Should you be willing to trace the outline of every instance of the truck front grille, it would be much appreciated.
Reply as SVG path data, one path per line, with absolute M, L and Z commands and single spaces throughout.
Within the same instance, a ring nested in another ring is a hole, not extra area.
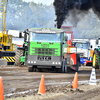
M 59 49 L 55 48 L 51 49 L 53 48 L 33 48 L 33 52 L 36 54 L 41 55 L 52 55 L 56 56 L 58 51 L 57 50 Z M 55 55 L 55 53 L 56 53 L 56 54 Z

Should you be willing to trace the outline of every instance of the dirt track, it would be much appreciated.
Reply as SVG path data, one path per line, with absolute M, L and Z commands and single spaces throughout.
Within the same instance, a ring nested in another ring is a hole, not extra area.
M 5 99 L 8 98 L 24 97 L 27 96 L 31 95 L 35 95 L 37 94 L 40 82 L 41 76 L 43 74 L 45 78 L 46 93 L 59 93 L 70 94 L 66 96 L 65 94 L 63 97 L 61 96 L 54 97 L 55 100 L 59 98 L 59 100 L 69 100 L 69 97 L 70 97 L 70 100 L 73 100 L 76 98 L 77 99 L 81 98 L 81 100 L 89 99 L 90 97 L 93 98 L 100 95 L 100 87 L 95 90 L 86 89 L 89 90 L 84 92 L 84 89 L 81 89 L 81 85 L 79 85 L 80 89 L 75 91 L 71 89 L 71 84 L 67 83 L 68 82 L 72 82 L 74 77 L 74 73 L 76 72 L 71 72 L 66 74 L 60 73 L 55 73 L 54 71 L 44 72 L 29 72 L 27 71 L 27 67 L 20 67 L 12 66 L 14 67 L 7 66 L 9 67 L 0 67 L 0 76 L 4 77 L 3 78 L 4 92 Z M 85 67 L 80 67 L 80 69 L 78 73 L 78 79 L 79 81 L 84 80 L 89 80 L 92 67 L 87 67 L 83 66 Z M 100 79 L 100 70 L 96 70 L 96 78 L 99 79 Z M 82 93 L 80 95 L 76 94 L 78 93 Z M 86 95 L 85 97 L 84 99 L 84 95 Z M 72 95 L 73 94 L 73 96 L 69 96 L 71 95 Z M 52 97 L 51 95 L 50 99 Z M 88 86 L 87 84 L 86 86 Z M 95 95 L 94 93 L 95 91 Z M 73 97 L 74 96 L 74 99 L 73 98 Z M 88 95 L 89 94 L 91 95 Z

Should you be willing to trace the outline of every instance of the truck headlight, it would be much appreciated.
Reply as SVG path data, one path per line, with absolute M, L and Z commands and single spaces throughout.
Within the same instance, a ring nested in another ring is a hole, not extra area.
M 27 62 L 30 63 L 30 61 Z
M 52 64 L 61 64 L 61 62 L 52 62 Z
M 58 62 L 58 64 L 61 64 L 61 62 Z
M 33 63 L 33 61 L 30 62 Z
M 36 61 L 33 62 L 36 63 Z
M 54 62 L 51 63 L 54 64 Z

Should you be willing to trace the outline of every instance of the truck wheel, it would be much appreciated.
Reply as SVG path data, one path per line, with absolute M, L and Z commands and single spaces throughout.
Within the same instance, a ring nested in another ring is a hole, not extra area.
M 33 72 L 33 67 L 28 67 L 28 72 Z
M 94 68 L 99 69 L 98 60 L 98 54 L 96 50 L 95 50 L 93 54 L 93 58 L 92 65 Z
M 15 65 L 19 66 L 25 64 L 22 62 L 20 62 L 20 57 L 23 56 L 24 50 L 20 49 L 17 49 L 17 51 L 15 57 Z

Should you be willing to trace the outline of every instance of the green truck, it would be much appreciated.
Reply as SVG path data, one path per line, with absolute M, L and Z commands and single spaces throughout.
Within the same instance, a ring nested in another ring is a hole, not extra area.
M 67 49 L 67 36 L 66 38 L 65 33 L 63 29 L 57 29 L 45 28 L 41 28 L 35 29 L 37 28 L 31 28 L 33 29 L 28 29 L 25 31 L 23 32 L 25 33 L 24 36 L 24 42 L 25 42 L 23 46 L 23 48 L 18 48 L 17 51 L 15 58 L 15 63 L 16 65 L 20 65 L 24 64 L 28 66 L 28 71 L 30 72 L 37 71 L 35 70 L 40 68 L 38 66 L 49 68 L 58 69 L 56 70 L 63 72 L 61 73 L 67 72 L 67 55 L 66 57 Z

